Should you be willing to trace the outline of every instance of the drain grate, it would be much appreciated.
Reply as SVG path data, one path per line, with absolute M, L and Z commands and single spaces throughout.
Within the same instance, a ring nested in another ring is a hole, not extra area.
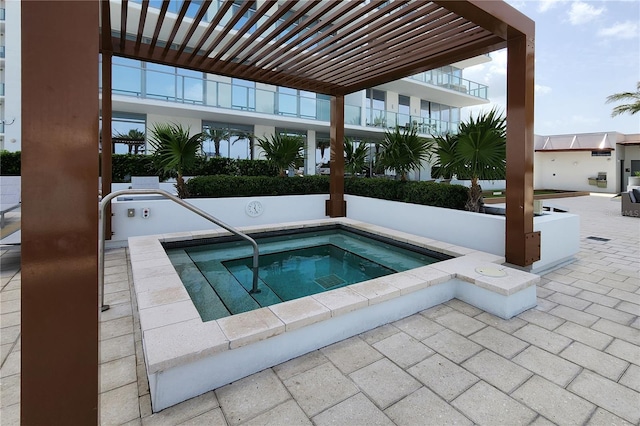
M 316 282 L 324 288 L 327 289 L 342 284 L 344 284 L 346 281 L 334 274 L 330 274 L 330 275 L 325 276 L 315 279 L 315 283 Z
M 609 239 L 600 237 L 590 236 L 585 238 L 597 241 L 606 242 L 611 240 Z

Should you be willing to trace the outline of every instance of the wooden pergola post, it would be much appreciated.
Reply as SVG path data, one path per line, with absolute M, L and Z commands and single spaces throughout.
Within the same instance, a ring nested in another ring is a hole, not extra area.
M 98 99 L 99 1 L 22 1 L 22 10 L 22 210 L 21 365 L 21 423 L 25 425 L 64 424 L 90 425 L 98 423 L 98 206 L 97 201 L 99 103 Z
M 523 34 L 508 37 L 507 52 L 507 123 L 506 216 L 505 255 L 508 263 L 525 267 L 540 259 L 540 232 L 533 232 L 533 171 L 534 137 L 533 125 L 534 117 L 534 48 L 533 35 L 529 38 Z
M 326 209 L 326 214 L 331 217 L 342 217 L 346 216 L 346 203 L 344 199 L 344 96 L 332 96 L 330 102 L 330 198 L 327 202 Z

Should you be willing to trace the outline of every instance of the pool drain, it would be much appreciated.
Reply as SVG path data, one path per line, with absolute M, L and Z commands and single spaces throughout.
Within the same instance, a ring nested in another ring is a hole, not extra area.
M 474 269 L 478 273 L 485 276 L 498 278 L 507 276 L 507 273 L 502 269 L 501 269 L 494 267 L 478 267 Z

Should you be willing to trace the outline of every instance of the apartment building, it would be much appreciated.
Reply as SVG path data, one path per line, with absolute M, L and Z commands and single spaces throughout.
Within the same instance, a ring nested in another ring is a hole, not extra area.
M 316 164 L 329 160 L 329 150 L 316 149 L 329 141 L 329 99 L 326 95 L 264 84 L 114 56 L 112 66 L 113 136 L 125 134 L 134 129 L 148 134 L 154 124 L 170 122 L 184 124 L 194 132 L 209 128 L 219 129 L 230 136 L 220 142 L 219 153 L 222 157 L 241 158 L 260 158 L 260 152 L 250 152 L 248 135 L 263 137 L 280 132 L 301 135 L 305 141 L 305 174 L 315 174 Z M 422 136 L 456 131 L 462 107 L 488 103 L 488 86 L 464 79 L 463 71 L 466 67 L 490 61 L 488 54 L 347 95 L 345 99 L 345 135 L 355 140 L 368 143 L 380 140 L 388 128 L 414 126 Z M 3 127 L 0 131 L 0 148 L 12 151 L 21 150 L 20 125 L 20 2 L 2 2 L 2 44 L 1 48 L 3 85 L 2 116 Z M 167 19 L 179 19 L 179 2 L 170 1 L 168 7 Z M 186 22 L 194 18 L 199 2 L 194 2 L 182 19 Z M 114 143 L 116 153 L 132 152 L 131 144 Z M 215 144 L 209 140 L 203 145 L 206 155 L 215 155 Z M 218 0 L 212 3 L 207 14 L 213 16 L 222 3 Z M 149 13 L 160 9 L 162 2 L 153 0 L 149 5 Z M 120 7 L 112 7 L 112 20 L 119 20 Z M 235 2 L 228 14 L 230 18 L 243 2 Z M 429 179 L 428 171 L 415 178 Z M 235 24 L 239 27 L 245 23 L 241 19 Z M 251 8 L 243 19 L 251 17 Z M 8 44 L 5 55 L 5 39 Z

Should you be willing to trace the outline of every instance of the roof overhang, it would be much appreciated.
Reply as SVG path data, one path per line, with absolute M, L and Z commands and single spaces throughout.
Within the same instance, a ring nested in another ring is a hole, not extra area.
M 151 7 L 149 1 L 103 0 L 101 11 L 101 51 L 129 58 L 175 66 L 215 74 L 331 95 L 343 95 L 463 60 L 505 47 L 508 38 L 517 32 L 533 40 L 534 24 L 531 20 L 504 2 L 478 1 L 371 0 L 333 1 L 310 0 L 250 1 L 241 2 L 183 1 L 177 13 L 168 12 L 169 2 L 163 2 L 160 9 Z

